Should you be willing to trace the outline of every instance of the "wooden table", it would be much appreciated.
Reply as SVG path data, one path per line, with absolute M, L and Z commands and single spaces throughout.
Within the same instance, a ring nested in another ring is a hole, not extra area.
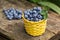
M 15 4 L 16 3 L 12 4 L 13 3 L 5 0 L 2 0 L 0 2 L 1 7 L 0 7 L 0 32 L 8 36 L 13 40 L 60 40 L 60 33 L 58 33 L 60 31 L 60 16 L 57 14 L 51 11 L 50 10 L 48 16 L 47 28 L 46 28 L 46 32 L 42 35 L 37 37 L 32 37 L 32 36 L 30 36 L 30 35 L 26 34 L 25 30 L 24 30 L 24 25 L 22 19 L 21 20 L 7 20 L 4 14 L 3 14 L 3 12 L 2 12 L 3 8 L 10 8 L 10 7 L 13 7 L 18 9 L 20 9 L 24 11 L 26 8 L 31 8 L 38 5 L 33 4 L 26 1 L 21 1 Z M 58 38 L 56 37 L 58 35 Z M 19 4 L 17 5 L 17 4 Z M 59 34 L 59 35 L 58 34 Z

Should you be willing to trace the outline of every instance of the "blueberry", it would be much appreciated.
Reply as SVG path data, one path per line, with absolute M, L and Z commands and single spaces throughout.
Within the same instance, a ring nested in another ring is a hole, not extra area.
M 35 18 L 36 16 L 34 13 L 32 17 Z
M 35 17 L 38 16 L 38 13 L 32 15 Z
M 31 21 L 33 21 L 33 18 L 31 18 Z
M 20 9 L 18 12 L 22 13 L 22 11 Z
M 21 14 L 22 14 L 22 13 L 21 9 L 20 11 L 17 12 Z
M 36 18 L 34 19 L 37 21 L 40 19 Z
M 18 18 L 18 14 L 16 14 L 18 13 L 14 14 L 14 18 Z
M 6 15 L 8 17 L 11 15 Z
M 12 13 L 14 13 L 14 10 L 9 11 Z
M 31 14 L 34 12 L 30 11 L 28 12 Z
M 38 8 L 36 7 L 32 8 L 35 10 Z
M 8 8 L 7 12 L 9 13 L 10 11 Z
M 41 7 L 37 7 L 37 11 L 40 12 L 42 11 Z
M 40 14 L 41 8 L 39 7 L 35 7 L 31 10 L 29 9 L 25 11 L 24 10 L 24 15 L 27 20 L 33 21 L 37 21 L 42 20 L 42 15 Z
M 29 17 L 32 17 L 32 15 L 29 15 Z
M 28 15 L 25 15 L 25 18 L 28 18 Z
M 37 18 L 42 19 L 42 16 L 40 15 L 37 16 L 39 17 Z
M 7 18 L 11 20 L 13 17 L 14 16 L 11 16 L 7 15 Z
M 11 8 L 7 10 L 4 10 L 4 12 L 6 15 L 8 19 L 19 18 L 19 20 L 22 16 L 22 14 L 21 10 L 17 10 L 13 8 Z M 16 11 L 17 11 L 17 12 L 16 13 Z
M 9 20 L 13 19 L 11 18 L 13 17 L 8 17 Z
M 37 7 L 37 9 L 41 11 L 42 10 L 41 7 Z
M 21 19 L 22 17 L 22 15 L 18 15 L 18 19 Z
M 27 14 L 28 15 L 30 15 L 29 11 Z
M 4 12 L 7 16 L 8 12 L 7 11 Z
M 27 14 L 29 12 L 25 11 L 24 10 L 24 14 Z
M 15 11 L 15 9 L 14 8 L 10 8 L 9 11 L 12 12 L 10 11 Z
M 14 15 L 17 14 L 15 10 L 13 13 Z
M 41 10 L 41 7 L 35 7 L 32 9 L 38 12 L 41 12 L 42 8 Z
M 16 11 L 18 14 L 22 14 L 22 11 L 20 10 L 16 10 Z
M 34 9 L 33 12 L 33 13 L 37 13 Z
M 9 12 L 8 15 L 13 16 L 13 13 Z
M 40 11 L 38 14 L 39 15 L 41 15 Z
M 24 10 L 24 14 L 30 15 L 30 12 L 26 10 L 25 12 Z
M 27 18 L 27 20 L 32 20 L 29 18 Z

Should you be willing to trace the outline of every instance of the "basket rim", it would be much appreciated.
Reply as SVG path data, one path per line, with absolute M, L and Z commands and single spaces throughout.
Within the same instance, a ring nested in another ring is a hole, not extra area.
M 47 19 L 45 19 L 38 21 L 31 21 L 27 20 L 24 16 L 24 13 L 22 16 L 23 20 L 28 21 L 26 22 L 36 23 L 44 21 L 47 21 Z

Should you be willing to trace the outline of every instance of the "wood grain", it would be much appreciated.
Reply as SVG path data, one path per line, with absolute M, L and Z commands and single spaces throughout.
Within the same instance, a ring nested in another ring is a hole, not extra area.
M 14 8 L 23 10 L 23 11 L 29 8 L 33 8 L 33 7 L 38 5 L 31 3 L 30 3 L 26 1 L 19 1 L 19 2 L 15 4 L 5 0 L 0 0 L 0 6 L 1 4 L 0 11 L 0 32 L 6 35 L 15 40 L 48 40 L 58 33 L 60 30 L 60 16 L 57 14 L 51 11 L 50 10 L 48 16 L 47 27 L 46 32 L 42 35 L 37 37 L 33 37 L 27 34 L 24 29 L 24 25 L 22 19 L 20 20 L 7 20 L 6 17 L 2 11 L 5 7 L 7 9 L 13 7 L 14 7 Z M 60 37 L 60 36 L 59 35 L 59 37 Z

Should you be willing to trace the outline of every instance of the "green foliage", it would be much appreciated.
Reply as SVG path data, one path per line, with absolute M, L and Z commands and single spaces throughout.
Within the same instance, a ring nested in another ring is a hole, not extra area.
M 46 6 L 50 8 L 60 14 L 60 8 L 54 4 L 49 2 L 39 2 L 39 4 Z
M 41 1 L 49 1 L 47 0 L 27 0 L 34 3 L 37 3 Z
M 37 2 L 41 0 L 39 0 L 27 0 L 34 3 L 39 3 Z
M 44 19 L 47 19 L 48 15 L 46 10 L 44 10 L 40 13 L 43 15 Z
M 51 2 L 59 6 L 60 6 L 60 0 L 30 0 L 30 1 L 35 3 L 43 1 L 46 1 Z
M 59 4 L 60 0 L 37 0 L 37 1 L 35 0 L 34 1 L 30 0 L 31 1 L 35 3 L 36 2 L 37 4 L 42 5 L 45 7 L 45 6 L 50 8 L 59 14 L 60 14 L 60 8 L 56 4 Z M 54 2 L 53 4 L 52 2 Z M 56 3 L 55 5 L 54 3 Z M 34 2 L 35 1 L 35 2 Z
M 43 6 L 43 11 L 41 13 L 44 17 L 44 19 L 47 19 L 48 15 L 47 12 L 49 8 L 53 10 L 59 14 L 60 14 L 60 8 L 58 7 L 60 4 L 59 5 L 60 1 L 60 0 L 31 0 L 29 1 L 40 5 Z M 58 5 L 58 6 L 57 7 L 57 5 Z
M 55 4 L 60 7 L 60 0 L 49 0 L 49 2 L 51 2 Z
M 47 19 L 48 15 L 48 10 L 49 8 L 45 6 L 44 6 L 41 12 L 41 15 L 43 15 L 44 19 Z

